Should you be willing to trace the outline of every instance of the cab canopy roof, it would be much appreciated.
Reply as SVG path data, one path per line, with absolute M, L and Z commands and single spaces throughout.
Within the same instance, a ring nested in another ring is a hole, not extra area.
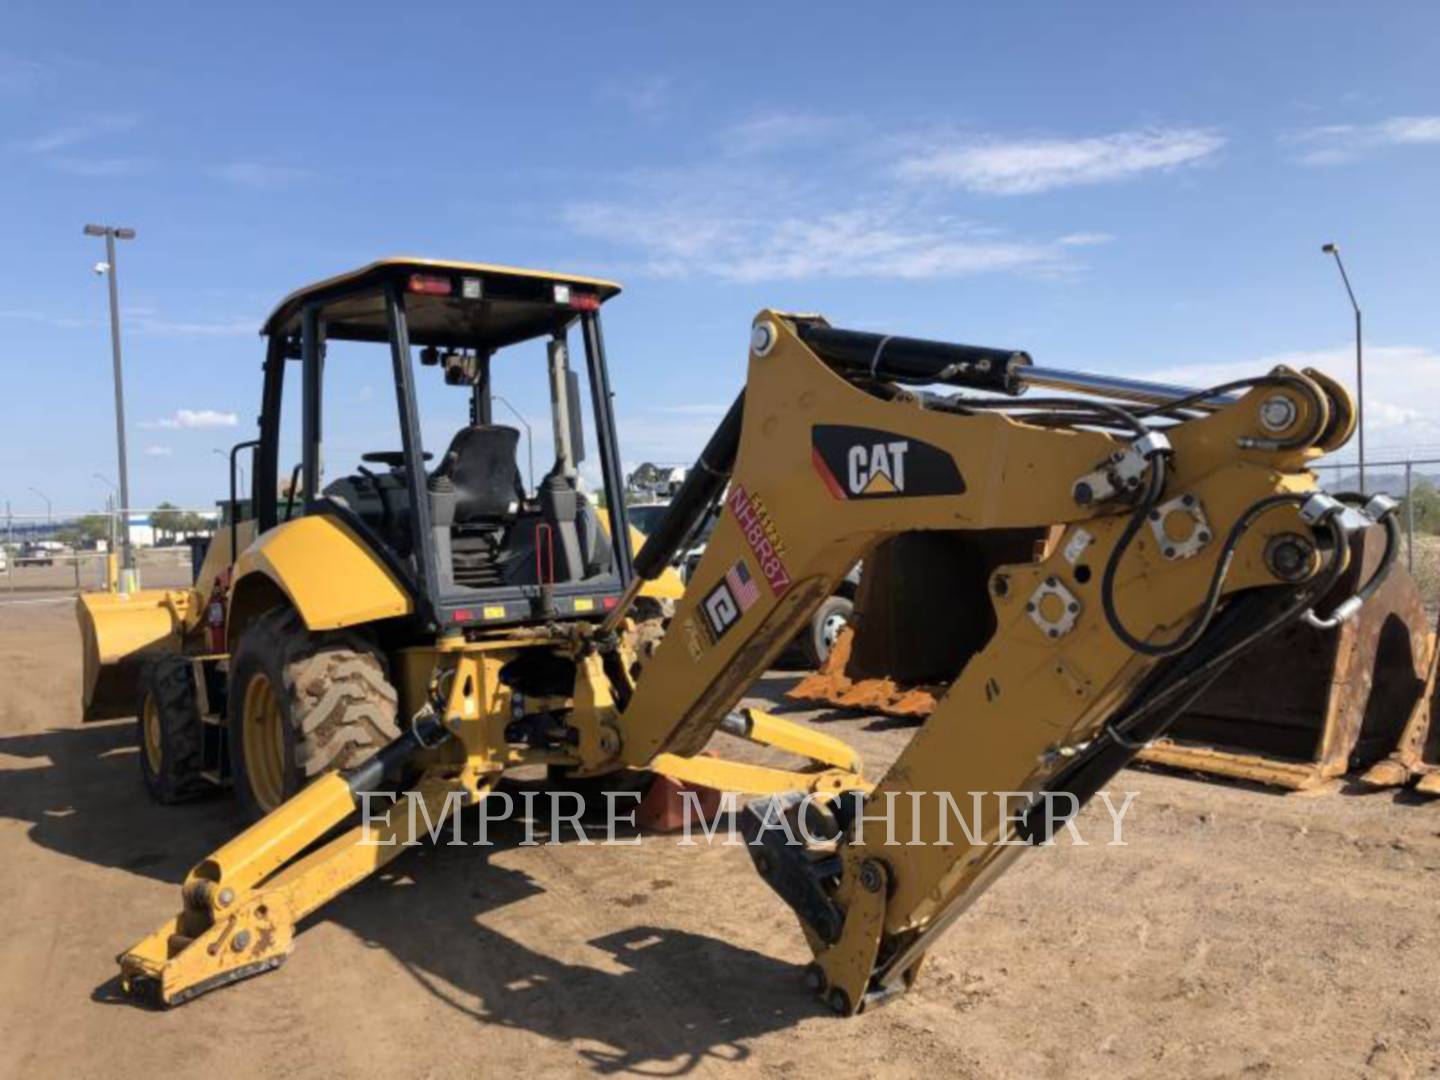
M 485 264 L 394 256 L 301 289 L 286 297 L 265 322 L 262 335 L 299 335 L 303 309 L 312 302 L 320 304 L 327 338 L 340 340 L 387 341 L 385 288 L 392 283 L 404 293 L 409 341 L 413 344 L 491 350 L 559 331 L 583 311 L 592 310 L 621 291 L 619 284 L 594 278 Z

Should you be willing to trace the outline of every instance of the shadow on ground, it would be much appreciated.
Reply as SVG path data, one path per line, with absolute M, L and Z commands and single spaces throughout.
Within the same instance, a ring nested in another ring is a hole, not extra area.
M 557 959 L 483 925 L 484 914 L 546 891 L 525 872 L 495 862 L 524 838 L 519 822 L 491 827 L 491 848 L 425 846 L 406 853 L 387 870 L 334 901 L 300 928 L 319 918 L 353 930 L 369 947 L 386 949 L 438 1001 L 480 1022 L 526 1030 L 574 1046 L 595 1072 L 679 1076 L 706 1062 L 735 1062 L 748 1057 L 747 1040 L 788 1026 L 818 1011 L 802 988 L 801 968 L 709 936 L 645 923 L 586 940 L 593 927 L 583 908 L 554 896 L 555 939 L 583 940 L 613 961 L 604 968 Z M 166 808 L 153 803 L 141 785 L 132 723 L 122 722 L 0 738 L 0 754 L 18 761 L 0 779 L 0 816 L 30 824 L 29 839 L 48 850 L 101 866 L 178 884 L 190 866 L 237 831 L 240 823 L 230 798 L 222 796 Z M 117 981 L 112 977 L 95 989 L 95 1000 L 114 1001 Z M 626 904 L 639 909 L 648 899 L 638 891 Z M 584 903 L 611 902 L 587 894 Z M 172 912 L 156 910 L 156 923 Z

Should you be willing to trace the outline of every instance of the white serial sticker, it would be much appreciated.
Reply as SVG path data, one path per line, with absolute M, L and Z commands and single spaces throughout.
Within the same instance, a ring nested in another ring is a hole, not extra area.
M 1093 541 L 1093 535 L 1083 528 L 1077 528 L 1074 534 L 1064 547 L 1063 556 L 1070 565 L 1074 566 Z

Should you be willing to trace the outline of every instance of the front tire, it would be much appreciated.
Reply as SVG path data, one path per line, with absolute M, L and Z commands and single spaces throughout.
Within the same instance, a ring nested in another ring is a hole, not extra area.
M 322 773 L 359 765 L 400 734 L 397 718 L 398 694 L 388 678 L 384 654 L 361 633 L 345 630 L 310 634 L 295 611 L 283 607 L 260 616 L 242 633 L 234 654 L 228 698 L 230 758 L 238 802 L 246 817 L 257 821 Z
M 141 684 L 142 689 L 137 728 L 142 779 L 151 797 L 161 804 L 172 804 L 196 797 L 209 791 L 211 786 L 203 777 L 203 733 L 196 699 L 192 662 L 181 655 L 165 655 L 152 658 L 144 667 Z

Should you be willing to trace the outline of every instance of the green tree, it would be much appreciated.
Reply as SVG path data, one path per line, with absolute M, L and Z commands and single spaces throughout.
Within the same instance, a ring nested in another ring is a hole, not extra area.
M 111 518 L 107 515 L 97 514 L 83 516 L 77 523 L 76 527 L 83 542 L 93 545 L 100 541 L 108 541 L 111 534 Z
M 1413 513 L 1415 531 L 1431 534 L 1440 533 L 1440 495 L 1431 479 L 1421 476 L 1413 482 L 1408 500 L 1411 505 L 1402 508 L 1402 514 Z
M 157 535 L 157 539 L 161 538 L 172 539 L 183 527 L 184 514 L 173 504 L 168 502 L 161 502 L 150 516 L 150 522 Z
M 215 526 L 213 521 L 197 512 L 186 512 L 181 515 L 180 526 L 180 531 L 188 535 L 213 532 Z

